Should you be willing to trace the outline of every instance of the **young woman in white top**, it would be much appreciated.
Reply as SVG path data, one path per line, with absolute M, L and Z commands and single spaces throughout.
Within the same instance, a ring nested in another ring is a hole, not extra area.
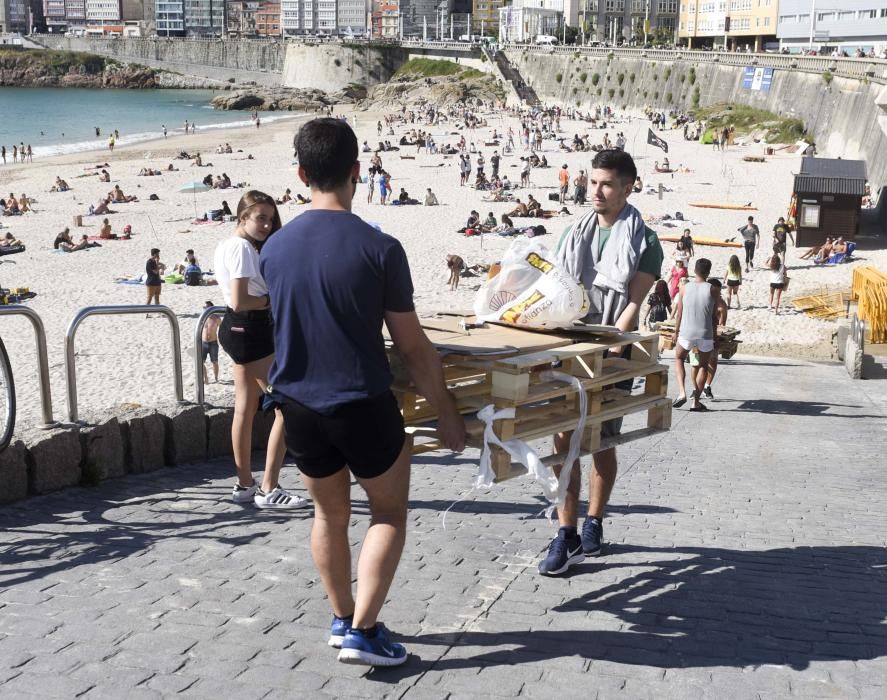
M 233 489 L 232 498 L 237 503 L 253 502 L 259 508 L 297 508 L 307 506 L 307 501 L 279 487 L 278 478 L 285 453 L 283 418 L 279 411 L 275 411 L 275 420 L 268 439 L 265 470 L 261 485 L 254 483 L 251 466 L 252 424 L 267 382 L 268 373 L 274 357 L 273 327 L 266 284 L 259 269 L 259 252 L 266 239 L 282 226 L 273 197 L 258 191 L 248 191 L 241 199 L 237 208 L 237 225 L 234 235 L 220 243 L 216 248 L 214 260 L 216 274 L 227 308 L 218 332 L 219 343 L 234 362 L 235 407 L 232 425 L 232 442 L 238 480 Z
M 770 285 L 769 308 L 778 314 L 782 293 L 785 287 L 786 281 L 786 269 L 784 264 L 779 255 L 774 253 L 768 260 L 767 264 L 770 271 Z M 774 292 L 775 294 L 775 309 L 774 306 Z

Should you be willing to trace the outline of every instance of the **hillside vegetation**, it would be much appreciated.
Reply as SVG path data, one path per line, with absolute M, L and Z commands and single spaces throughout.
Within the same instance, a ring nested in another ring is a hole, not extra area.
M 790 144 L 802 139 L 810 139 L 801 119 L 781 117 L 768 111 L 732 103 L 719 103 L 706 108 L 694 110 L 695 117 L 705 121 L 707 130 L 731 126 L 735 127 L 737 135 L 746 135 L 772 143 Z

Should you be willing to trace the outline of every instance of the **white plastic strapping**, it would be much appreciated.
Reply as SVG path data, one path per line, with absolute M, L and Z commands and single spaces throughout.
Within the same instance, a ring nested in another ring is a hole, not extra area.
M 523 441 L 516 439 L 501 441 L 493 430 L 494 421 L 513 419 L 515 415 L 515 409 L 510 407 L 497 410 L 494 405 L 489 405 L 479 411 L 477 417 L 484 422 L 484 441 L 474 488 L 489 488 L 492 484 L 495 476 L 491 463 L 491 446 L 499 447 L 509 454 L 513 460 L 525 466 L 530 474 L 541 484 L 544 495 L 551 505 L 546 509 L 546 514 L 549 518 L 554 508 L 563 505 L 573 466 L 578 457 L 587 417 L 587 397 L 582 388 L 580 379 L 568 374 L 551 370 L 541 372 L 540 377 L 545 381 L 561 381 L 575 386 L 579 395 L 579 419 L 572 435 L 569 448 L 560 477 L 556 477 L 552 468 L 544 464 L 535 451 Z

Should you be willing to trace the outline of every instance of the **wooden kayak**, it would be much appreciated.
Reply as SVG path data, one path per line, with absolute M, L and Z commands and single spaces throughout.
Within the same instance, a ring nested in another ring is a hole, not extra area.
M 733 247 L 740 248 L 742 247 L 742 243 L 735 241 L 727 241 L 719 239 L 707 238 L 702 238 L 693 236 L 692 240 L 694 245 L 704 245 L 722 247 Z M 658 237 L 660 241 L 676 243 L 680 240 L 681 236 L 677 234 L 667 234 L 663 235 L 659 234 Z
M 700 208 L 707 208 L 731 210 L 752 211 L 757 211 L 757 207 L 746 205 L 711 202 L 698 202 L 696 203 L 689 203 L 689 206 Z

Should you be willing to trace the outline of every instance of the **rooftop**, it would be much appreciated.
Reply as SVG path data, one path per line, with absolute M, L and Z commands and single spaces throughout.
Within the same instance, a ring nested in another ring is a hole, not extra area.
M 858 160 L 833 159 L 813 157 L 803 157 L 801 170 L 795 177 L 795 192 L 847 195 L 864 196 L 867 178 L 865 161 Z

